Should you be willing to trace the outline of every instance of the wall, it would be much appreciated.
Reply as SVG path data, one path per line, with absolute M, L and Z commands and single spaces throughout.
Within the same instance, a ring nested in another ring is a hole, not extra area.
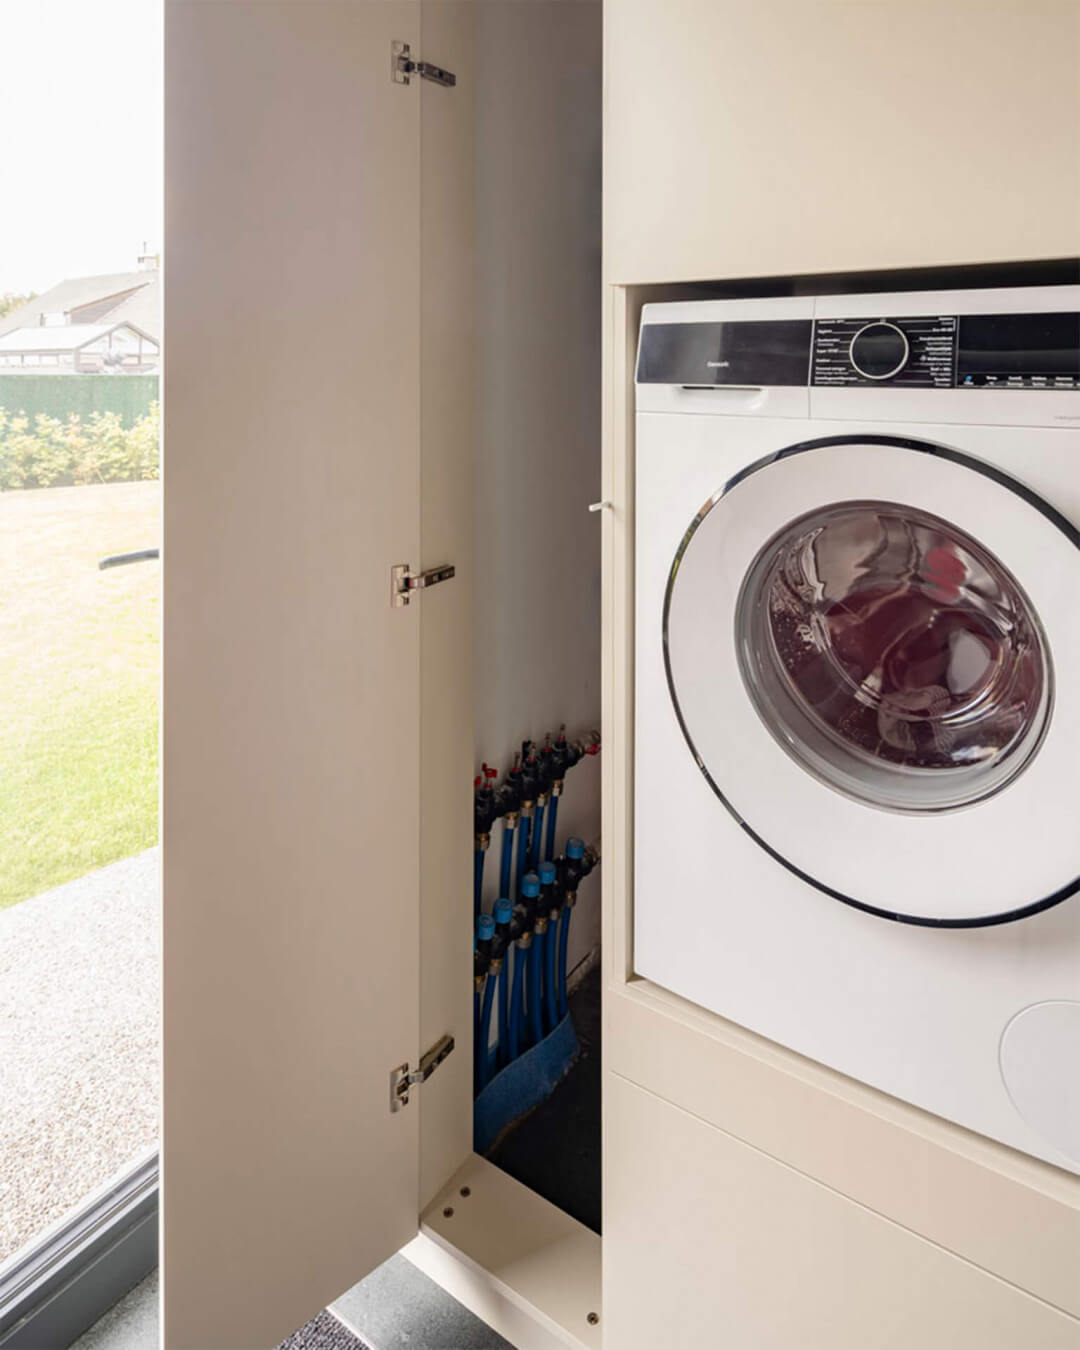
M 98 375 L 34 375 L 0 374 L 0 409 L 25 412 L 32 419 L 38 412 L 65 419 L 72 413 L 87 419 L 93 412 L 117 412 L 125 426 L 131 426 L 148 411 L 151 403 L 158 398 L 159 379 L 157 375 L 108 376 Z
M 590 0 L 494 0 L 476 6 L 477 247 L 476 300 L 478 383 L 476 529 L 475 764 L 486 759 L 504 773 L 523 737 L 541 737 L 565 720 L 571 738 L 600 725 L 600 521 L 586 507 L 600 496 L 600 351 L 601 5 Z M 599 764 L 591 758 L 571 771 L 559 811 L 559 847 L 570 832 L 591 841 L 599 837 Z M 598 880 L 584 883 L 572 928 L 571 966 L 599 940 Z M 501 826 L 495 827 L 486 872 L 485 896 L 495 899 Z

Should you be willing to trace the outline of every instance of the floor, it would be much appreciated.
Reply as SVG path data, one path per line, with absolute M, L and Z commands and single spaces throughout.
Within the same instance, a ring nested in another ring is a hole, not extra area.
M 362 1338 L 360 1343 L 369 1350 L 516 1350 L 512 1345 L 449 1295 L 403 1256 L 394 1256 L 332 1305 L 332 1311 Z
M 157 1350 L 159 1321 L 158 1306 L 159 1281 L 156 1269 L 76 1341 L 69 1350 Z
M 158 1111 L 160 924 L 159 852 L 155 848 L 0 911 L 0 1263 L 156 1144 Z
M 331 1310 L 321 1313 L 287 1339 L 278 1350 L 516 1350 L 512 1345 L 461 1305 L 402 1256 L 394 1256 L 335 1302 Z M 74 1343 L 70 1350 L 158 1350 L 158 1275 L 155 1271 Z
M 599 1234 L 601 1228 L 601 975 L 599 966 L 590 971 L 571 995 L 568 1003 L 582 1050 L 581 1057 L 550 1097 L 500 1140 L 488 1156 L 500 1168 Z

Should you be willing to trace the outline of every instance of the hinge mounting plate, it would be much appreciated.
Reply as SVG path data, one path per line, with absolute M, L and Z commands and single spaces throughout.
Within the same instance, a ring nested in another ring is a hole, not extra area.
M 411 573 L 408 563 L 391 567 L 391 603 L 393 608 L 408 606 L 412 592 L 429 588 L 455 577 L 455 565 L 446 564 L 425 570 L 419 573 Z
M 446 87 L 455 87 L 457 77 L 452 73 L 429 62 L 415 61 L 411 58 L 410 44 L 396 40 L 391 42 L 391 72 L 393 82 L 408 85 L 411 81 L 411 76 L 415 74 L 422 78 Z
M 410 1088 L 426 1081 L 455 1048 L 454 1038 L 448 1034 L 441 1037 L 422 1057 L 417 1070 L 410 1070 L 408 1063 L 403 1063 L 392 1070 L 390 1076 L 390 1109 L 392 1113 L 399 1111 L 409 1104 Z

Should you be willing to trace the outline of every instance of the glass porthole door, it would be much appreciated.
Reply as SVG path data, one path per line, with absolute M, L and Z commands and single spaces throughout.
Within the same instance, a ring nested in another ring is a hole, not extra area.
M 1068 809 L 1080 721 L 1079 555 L 1076 529 L 1050 505 L 995 468 L 950 448 L 884 437 L 846 437 L 790 448 L 755 465 L 709 500 L 691 523 L 672 566 L 664 613 L 665 658 L 673 704 L 689 746 L 718 797 L 768 852 L 828 895 L 899 920 L 946 925 L 996 923 L 1044 908 L 1077 890 L 1080 854 Z M 1038 860 L 1025 852 L 1039 838 Z
M 741 675 L 759 716 L 793 758 L 831 786 L 873 806 L 902 811 L 947 810 L 971 804 L 1004 787 L 1027 764 L 1041 742 L 1051 708 L 1052 670 L 1049 646 L 1031 602 L 1006 567 L 960 528 L 917 508 L 889 502 L 854 501 L 818 509 L 791 522 L 763 546 L 745 577 L 736 606 L 736 637 Z

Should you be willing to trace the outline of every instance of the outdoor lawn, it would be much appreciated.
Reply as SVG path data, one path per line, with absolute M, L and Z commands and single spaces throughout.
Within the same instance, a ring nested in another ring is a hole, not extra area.
M 158 713 L 160 622 L 160 563 L 152 560 L 100 572 L 97 561 L 104 555 L 160 545 L 160 483 L 148 481 L 0 492 L 0 909 L 148 848 L 157 841 Z

